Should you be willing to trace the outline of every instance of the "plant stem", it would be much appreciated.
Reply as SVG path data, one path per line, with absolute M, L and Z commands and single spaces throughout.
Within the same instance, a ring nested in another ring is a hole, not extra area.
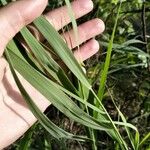
M 107 116 L 112 125 L 113 128 L 117 136 L 119 137 L 120 141 L 117 141 L 120 143 L 120 147 L 122 148 L 122 150 L 126 149 L 124 150 L 128 150 L 127 144 L 125 142 L 119 132 L 113 121 L 105 108 L 102 104 L 100 100 L 93 90 L 91 88 L 91 91 L 95 97 L 96 99 L 99 103 L 102 109 L 103 109 Z

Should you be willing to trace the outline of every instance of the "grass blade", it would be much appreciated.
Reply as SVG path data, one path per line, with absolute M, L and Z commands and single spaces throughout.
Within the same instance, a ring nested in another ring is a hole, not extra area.
M 32 137 L 36 124 L 34 125 L 26 132 L 24 136 L 19 143 L 19 148 L 18 146 L 17 150 L 28 150 L 30 145 L 32 141 Z
M 150 131 L 142 140 L 139 145 L 139 149 L 140 148 L 144 145 L 146 141 L 150 139 Z
M 37 40 L 30 32 L 25 26 L 21 31 L 21 33 L 23 37 L 33 53 L 36 58 L 40 63 L 46 72 L 47 72 L 54 77 L 54 79 L 60 83 L 67 89 L 74 93 L 77 93 L 77 91 L 71 82 L 65 74 L 63 70 L 60 67 L 53 59 L 50 55 L 51 54 L 46 53 L 46 51 L 43 47 Z
M 120 6 L 119 6 L 116 18 L 115 23 L 112 34 L 111 39 L 108 46 L 107 54 L 104 66 L 104 69 L 103 69 L 100 81 L 100 87 L 98 91 L 98 96 L 101 101 L 102 101 L 104 93 L 105 87 L 106 82 L 109 68 L 110 64 L 111 56 L 112 52 L 113 44 L 114 39 L 116 30 L 119 17 L 119 15 L 121 8 L 121 3 L 120 1 Z
M 53 48 L 53 49 L 64 62 L 68 67 L 74 74 L 87 88 L 91 89 L 91 86 L 88 81 L 84 73 L 79 64 L 75 58 L 73 54 L 64 41 L 60 36 L 57 31 L 56 32 L 54 28 L 44 17 L 40 17 L 34 21 L 34 23 L 35 25 L 47 40 L 49 43 Z M 51 35 L 53 36 L 50 36 Z
M 9 49 L 9 54 L 15 68 L 23 77 L 45 96 L 51 103 L 67 116 L 72 119 L 84 125 L 95 129 L 102 130 L 109 130 L 111 129 L 111 125 L 108 121 L 104 120 L 100 120 L 98 121 L 88 115 L 75 104 L 68 96 L 63 93 L 53 81 L 51 81 L 44 76 L 39 72 L 33 68 L 27 63 L 21 59 L 16 55 L 15 50 L 13 50 Z
M 39 121 L 48 132 L 57 139 L 63 138 L 72 139 L 74 138 L 83 139 L 81 140 L 88 139 L 82 136 L 75 136 L 69 133 L 68 133 L 62 129 L 58 127 L 47 118 L 39 109 L 35 104 L 24 88 L 21 83 L 15 72 L 14 68 L 13 70 L 13 65 L 11 61 L 11 58 L 10 53 L 8 49 L 6 49 L 5 52 L 5 54 L 9 63 L 11 71 L 13 75 L 17 85 L 20 91 L 29 107 L 32 112 Z

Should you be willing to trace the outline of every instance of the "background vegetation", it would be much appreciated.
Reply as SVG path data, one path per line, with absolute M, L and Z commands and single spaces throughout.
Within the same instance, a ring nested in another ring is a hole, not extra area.
M 143 144 L 139 149 L 148 150 L 150 149 L 150 101 L 150 65 L 149 61 L 150 55 L 150 2 L 142 0 L 124 0 L 121 8 L 120 15 L 114 39 L 112 55 L 106 86 L 106 88 L 103 99 L 103 103 L 113 120 L 120 120 L 120 116 L 114 104 L 115 103 L 119 109 L 124 115 L 127 121 L 137 127 L 141 138 L 147 137 Z M 96 17 L 101 18 L 106 23 L 106 29 L 104 33 L 97 38 L 101 46 L 100 51 L 94 56 L 85 62 L 88 77 L 93 86 L 96 93 L 99 91 L 99 82 L 102 69 L 105 63 L 107 49 L 112 33 L 118 9 L 117 0 L 94 0 L 94 10 L 88 15 L 78 20 L 77 23 L 79 24 Z M 68 149 L 70 150 L 81 149 L 89 150 L 93 148 L 91 142 L 82 142 L 64 139 L 59 141 L 53 137 L 37 122 L 22 138 L 10 147 L 7 149 L 21 149 L 21 145 L 26 138 L 29 141 L 27 149 L 37 149 L 41 150 L 46 149 L 48 150 L 53 149 Z M 50 106 L 45 113 L 49 118 L 51 120 L 60 127 L 71 133 L 79 135 L 87 135 L 87 128 L 73 121 L 66 117 L 54 107 Z M 109 150 L 116 149 L 120 149 L 118 144 L 104 131 L 96 131 L 96 141 L 97 149 L 105 149 Z M 64 4 L 61 0 L 50 0 L 48 8 L 53 9 Z M 132 147 L 124 129 L 122 128 L 118 128 L 123 137 L 128 143 L 128 149 L 132 149 Z

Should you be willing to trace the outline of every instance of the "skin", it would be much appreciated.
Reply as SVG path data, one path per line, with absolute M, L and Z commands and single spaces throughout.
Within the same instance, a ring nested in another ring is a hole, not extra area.
M 36 18 L 41 15 L 47 4 L 47 0 L 22 0 L 15 2 L 13 2 L 5 7 L 0 9 L 0 54 L 0 136 L 0 150 L 14 142 L 28 130 L 36 121 L 36 119 L 28 108 L 23 99 L 14 81 L 12 76 L 8 65 L 6 61 L 2 56 L 5 48 L 7 44 L 19 31 L 22 27 L 32 22 Z M 82 24 L 78 28 L 79 32 L 80 44 L 86 42 L 83 46 L 82 44 L 80 51 L 75 50 L 74 53 L 75 57 L 79 60 L 79 57 L 83 61 L 90 57 L 94 54 L 99 50 L 99 45 L 97 41 L 92 38 L 104 31 L 104 24 L 101 20 L 96 18 L 96 19 L 91 20 Z M 67 13 L 67 9 L 64 5 L 64 7 L 59 8 L 44 14 L 47 20 L 58 30 L 59 30 L 70 22 L 70 19 Z M 36 105 L 43 111 L 47 108 L 50 104 L 42 95 L 20 76 L 21 81 L 31 97 L 34 97 Z M 77 0 L 72 3 L 72 6 L 76 19 L 81 17 L 89 12 L 93 9 L 93 4 L 91 0 Z M 65 32 L 62 36 L 66 40 L 69 47 L 74 49 L 76 46 L 75 40 L 72 29 L 70 32 Z M 70 43 L 70 38 L 71 40 L 72 43 Z M 85 41 L 90 40 L 87 42 Z

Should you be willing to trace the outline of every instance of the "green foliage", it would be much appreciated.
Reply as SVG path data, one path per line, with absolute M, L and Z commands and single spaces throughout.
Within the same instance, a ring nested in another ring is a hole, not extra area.
M 23 149 L 31 149 L 34 144 L 34 135 L 44 132 L 44 138 L 39 140 L 40 149 L 52 149 L 51 140 L 55 139 L 61 145 L 62 149 L 66 149 L 67 140 L 82 142 L 89 142 L 93 150 L 100 149 L 122 149 L 120 150 L 128 149 L 139 150 L 145 148 L 149 148 L 150 135 L 149 131 L 150 101 L 150 92 L 149 63 L 150 55 L 148 51 L 149 40 L 148 36 L 150 33 L 147 26 L 147 44 L 143 39 L 143 27 L 139 20 L 141 17 L 143 2 L 138 0 L 127 1 L 111 0 L 107 2 L 104 0 L 94 0 L 95 11 L 88 15 L 83 21 L 87 20 L 93 17 L 100 17 L 105 21 L 106 27 L 106 31 L 98 41 L 101 43 L 101 51 L 98 57 L 98 61 L 91 59 L 85 62 L 87 69 L 87 74 L 83 70 L 83 66 L 77 62 L 72 53 L 55 29 L 42 16 L 36 19 L 33 23 L 43 35 L 50 45 L 51 51 L 61 59 L 72 73 L 75 81 L 77 85 L 72 84 L 72 82 L 68 77 L 68 75 L 58 63 L 53 59 L 52 54 L 48 52 L 43 43 L 39 43 L 26 27 L 19 31 L 31 50 L 31 54 L 29 51 L 22 52 L 18 47 L 14 39 L 9 43 L 6 49 L 5 54 L 10 65 L 11 70 L 15 80 L 26 102 L 42 127 L 37 131 L 34 127 L 28 131 L 16 148 Z M 55 107 L 72 121 L 78 122 L 80 127 L 84 127 L 84 134 L 76 134 L 70 133 L 62 128 L 62 124 L 57 125 L 52 121 L 40 111 L 33 101 L 34 97 L 30 97 L 16 75 L 15 70 L 16 70 L 52 103 Z M 76 41 L 78 44 L 77 24 L 71 9 L 69 0 L 65 0 L 68 7 L 68 12 L 72 21 L 73 28 L 76 36 Z M 57 1 L 49 1 L 49 7 L 53 8 L 62 5 L 64 1 L 59 0 Z M 146 22 L 150 17 L 150 11 L 145 16 Z M 148 9 L 150 5 L 146 0 L 145 3 Z M 129 98 L 129 105 L 125 104 Z M 0 1 L 4 5 L 6 1 Z M 42 126 L 47 131 L 43 131 Z M 111 26 L 115 23 L 114 27 Z M 35 127 L 39 126 L 38 123 Z

